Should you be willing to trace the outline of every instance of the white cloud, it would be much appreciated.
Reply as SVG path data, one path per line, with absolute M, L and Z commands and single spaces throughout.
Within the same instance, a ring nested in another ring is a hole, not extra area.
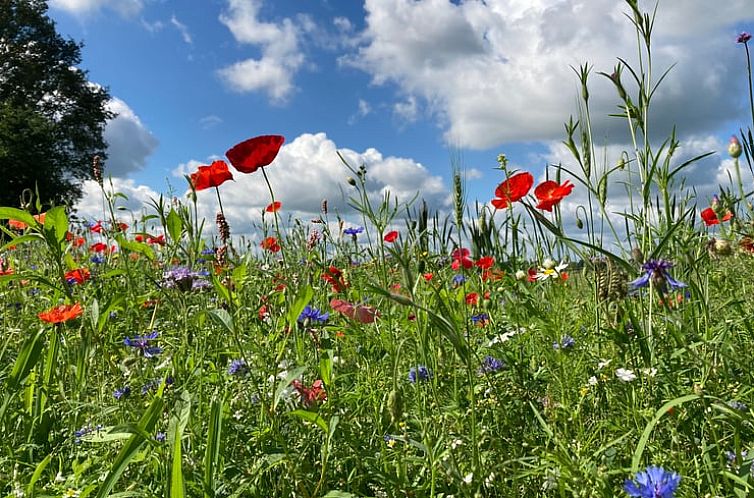
M 372 108 L 368 101 L 359 98 L 358 103 L 358 109 L 354 114 L 350 116 L 348 120 L 348 124 L 352 125 L 362 118 L 366 117 L 368 115 L 372 112 Z
M 222 123 L 224 121 L 219 116 L 213 115 L 209 115 L 202 117 L 199 121 L 200 126 L 204 129 L 209 129 L 214 127 Z
M 220 21 L 225 24 L 239 43 L 253 45 L 261 49 L 261 58 L 251 58 L 236 62 L 218 71 L 219 76 L 234 91 L 242 92 L 265 91 L 274 102 L 284 102 L 294 90 L 293 78 L 304 62 L 305 58 L 299 46 L 300 30 L 289 17 L 278 23 L 264 22 L 259 19 L 262 0 L 228 0 L 228 10 L 220 15 Z
M 112 178 L 112 188 L 109 182 L 105 181 L 105 190 L 123 194 L 128 198 L 117 197 L 116 202 L 116 208 L 123 208 L 116 211 L 116 216 L 128 223 L 130 219 L 134 217 L 138 218 L 145 212 L 151 212 L 148 206 L 150 201 L 159 198 L 159 194 L 150 187 L 138 184 L 132 179 Z M 76 206 L 77 215 L 81 218 L 92 220 L 109 219 L 109 213 L 103 213 L 102 192 L 98 183 L 89 179 L 83 183 L 83 196 Z
M 402 121 L 408 123 L 413 123 L 419 118 L 419 106 L 417 100 L 414 96 L 410 96 L 404 101 L 398 102 L 393 105 L 393 113 Z
M 135 113 L 122 99 L 114 98 L 108 102 L 108 109 L 118 115 L 114 118 L 108 121 L 104 133 L 104 137 L 107 144 L 108 161 L 105 165 L 105 174 L 115 177 L 125 177 L 130 173 L 141 169 L 146 163 L 147 158 L 156 148 L 159 141 L 149 132 Z
M 142 0 L 50 0 L 50 7 L 70 12 L 75 15 L 87 15 L 98 11 L 105 7 L 114 10 L 124 17 L 132 17 L 138 14 L 142 11 L 144 4 Z
M 364 164 L 367 168 L 367 187 L 370 197 L 378 202 L 386 192 L 390 192 L 391 200 L 397 198 L 401 201 L 409 201 L 419 194 L 432 208 L 446 207 L 449 193 L 441 177 L 431 175 L 427 168 L 409 158 L 386 157 L 376 149 L 370 148 L 362 152 L 340 148 L 323 133 L 301 135 L 282 147 L 275 161 L 265 168 L 276 197 L 283 205 L 282 217 L 286 218 L 290 215 L 306 220 L 319 213 L 323 199 L 328 199 L 330 214 L 337 212 L 347 215 L 353 215 L 353 209 L 348 205 L 346 197 L 357 195 L 355 190 L 347 184 L 347 178 L 352 175 L 337 156 L 338 151 L 354 167 Z M 247 175 L 239 173 L 231 168 L 235 181 L 226 182 L 220 188 L 224 210 L 234 233 L 250 233 L 252 224 L 260 222 L 262 209 L 270 203 L 270 196 L 261 172 Z M 213 220 L 218 208 L 214 188 L 198 192 L 199 214 L 209 220 Z M 173 175 L 182 176 L 195 171 L 200 164 L 209 164 L 211 158 L 204 162 L 193 160 L 176 168 Z
M 170 23 L 179 31 L 184 42 L 188 44 L 192 44 L 193 42 L 192 37 L 189 30 L 187 26 L 178 20 L 174 14 L 170 19 Z
M 366 24 L 359 50 L 340 61 L 368 72 L 376 84 L 395 84 L 399 95 L 418 97 L 444 126 L 447 141 L 475 148 L 488 148 L 504 142 L 549 140 L 562 137 L 562 124 L 570 114 L 577 114 L 576 98 L 581 89 L 571 68 L 587 62 L 593 65 L 590 105 L 595 123 L 611 142 L 622 140 L 625 126 L 615 119 L 602 118 L 616 109 L 617 97 L 611 83 L 596 71 L 611 72 L 618 56 L 634 61 L 636 34 L 625 15 L 626 3 L 612 0 L 597 0 L 572 2 L 545 0 L 496 0 L 455 2 L 450 0 L 365 0 Z M 754 20 L 750 0 L 736 0 L 714 5 L 704 0 L 692 0 L 685 2 L 660 2 L 654 33 L 655 81 L 667 66 L 678 63 L 655 96 L 656 127 L 664 133 L 677 121 L 681 134 L 696 133 L 735 118 L 742 112 L 740 93 L 745 78 L 741 77 L 742 52 L 734 42 L 735 24 Z M 642 1 L 651 10 L 655 4 Z

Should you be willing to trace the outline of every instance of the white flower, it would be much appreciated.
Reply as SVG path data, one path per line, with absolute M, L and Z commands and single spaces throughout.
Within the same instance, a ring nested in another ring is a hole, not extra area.
M 620 380 L 624 382 L 630 382 L 636 379 L 635 373 L 631 370 L 622 368 L 618 368 L 615 373 Z
M 609 360 L 601 360 L 598 364 L 598 370 L 601 370 L 610 364 L 612 360 L 608 359 Z
M 473 473 L 469 473 L 463 478 L 463 482 L 468 485 L 469 484 L 471 484 L 473 479 Z
M 657 373 L 657 369 L 655 368 L 646 368 L 642 369 L 643 376 L 644 375 L 648 377 L 655 377 Z
M 568 267 L 568 263 L 563 262 L 555 267 L 555 263 L 549 260 L 553 265 L 548 265 L 548 260 L 544 261 L 542 269 L 541 267 L 535 276 L 536 280 L 543 281 L 552 278 L 558 278 L 561 276 L 561 272 Z
M 546 269 L 551 269 L 555 268 L 556 265 L 555 261 L 550 258 L 546 258 L 543 262 L 543 267 Z
M 515 276 L 516 280 L 520 280 L 518 281 L 524 280 L 527 278 L 528 274 L 522 270 L 518 270 L 517 272 L 516 270 Z
M 588 379 L 588 383 L 590 386 L 594 386 L 598 384 L 598 380 L 596 376 L 592 376 Z

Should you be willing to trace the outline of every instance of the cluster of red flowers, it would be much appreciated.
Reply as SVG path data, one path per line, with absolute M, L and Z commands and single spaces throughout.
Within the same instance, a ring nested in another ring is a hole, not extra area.
M 495 197 L 491 202 L 494 207 L 498 209 L 503 209 L 508 207 L 514 202 L 519 201 L 527 195 L 534 183 L 534 178 L 532 174 L 527 172 L 522 172 L 514 175 L 499 184 L 495 191 Z M 538 201 L 536 208 L 549 211 L 564 198 L 572 193 L 574 186 L 571 182 L 567 180 L 562 185 L 552 180 L 547 180 L 538 185 L 535 189 L 534 194 Z
M 136 234 L 134 238 L 136 242 L 145 242 L 151 245 L 157 244 L 156 245 L 164 246 L 166 243 L 164 234 L 158 235 L 160 236 L 155 236 L 147 234 L 146 235 L 142 234 Z
M 9 228 L 17 230 L 24 230 L 28 226 L 26 223 L 12 219 L 8 220 Z M 46 213 L 42 213 L 32 216 L 41 226 L 45 221 Z
M 276 157 L 285 139 L 279 135 L 267 135 L 252 138 L 237 144 L 226 152 L 226 156 L 233 167 L 241 173 L 252 173 L 262 167 L 269 165 Z M 218 160 L 207 166 L 199 166 L 197 171 L 189 176 L 194 189 L 201 190 L 222 185 L 225 181 L 234 179 L 226 162 L 222 160 Z M 267 207 L 269 213 L 280 208 L 274 203 Z M 270 210 L 271 205 L 273 210 Z
M 81 284 L 88 280 L 91 276 L 91 272 L 86 268 L 82 267 L 77 269 L 72 270 L 65 273 L 64 277 L 66 281 L 71 284 Z
M 338 312 L 353 320 L 360 322 L 358 323 L 366 324 L 374 322 L 381 314 L 373 307 L 360 304 L 355 305 L 339 299 L 332 299 L 330 302 L 330 306 L 333 310 Z

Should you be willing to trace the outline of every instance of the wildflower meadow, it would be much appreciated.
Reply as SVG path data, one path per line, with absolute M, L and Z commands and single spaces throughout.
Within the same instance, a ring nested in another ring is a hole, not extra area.
M 0 291 L 2 295 L 0 365 L 0 495 L 10 497 L 572 497 L 754 497 L 754 380 L 749 353 L 754 350 L 754 212 L 751 186 L 742 180 L 741 169 L 754 167 L 754 102 L 748 94 L 753 123 L 742 123 L 727 152 L 737 171 L 713 199 L 699 198 L 684 185 L 684 170 L 711 153 L 679 162 L 675 131 L 653 129 L 652 100 L 664 77 L 653 69 L 650 49 L 654 16 L 627 0 L 627 20 L 637 28 L 637 66 L 619 61 L 612 72 L 599 74 L 588 64 L 576 69 L 574 79 L 582 88 L 577 118 L 566 119 L 564 143 L 572 154 L 570 162 L 548 166 L 543 180 L 531 169 L 513 169 L 504 154 L 490 160 L 498 175 L 485 200 L 467 205 L 461 171 L 455 173 L 455 211 L 434 212 L 420 199 L 368 196 L 366 167 L 333 157 L 342 169 L 343 190 L 358 216 L 345 219 L 322 203 L 318 218 L 301 220 L 290 216 L 267 174 L 286 138 L 275 134 L 250 138 L 187 177 L 186 196 L 155 198 L 141 213 L 124 216 L 122 195 L 111 189 L 100 161 L 93 162 L 104 206 L 100 219 L 79 219 L 74 211 L 36 198 L 25 207 L 1 207 Z M 616 165 L 604 162 L 590 117 L 589 86 L 594 78 L 607 78 L 616 89 L 616 112 L 633 144 Z M 257 227 L 230 226 L 223 211 L 223 184 L 244 174 L 268 186 L 269 202 Z M 216 219 L 199 219 L 196 193 L 204 189 L 216 193 Z M 748 65 L 751 86 L 748 32 L 729 43 Z M 610 199 L 617 186 L 628 200 L 629 209 L 616 213 Z M 565 212 L 562 202 L 578 193 L 587 200 L 576 212 Z

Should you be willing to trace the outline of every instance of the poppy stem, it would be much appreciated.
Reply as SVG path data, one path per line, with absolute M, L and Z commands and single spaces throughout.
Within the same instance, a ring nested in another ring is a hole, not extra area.
M 275 200 L 274 192 L 269 180 L 264 167 L 261 167 L 264 179 L 267 185 L 271 198 L 271 202 L 274 206 Z M 275 227 L 276 237 L 279 243 L 282 239 L 280 234 L 277 209 L 273 211 Z M 283 262 L 285 262 L 285 251 L 281 249 L 281 255 L 283 259 Z

